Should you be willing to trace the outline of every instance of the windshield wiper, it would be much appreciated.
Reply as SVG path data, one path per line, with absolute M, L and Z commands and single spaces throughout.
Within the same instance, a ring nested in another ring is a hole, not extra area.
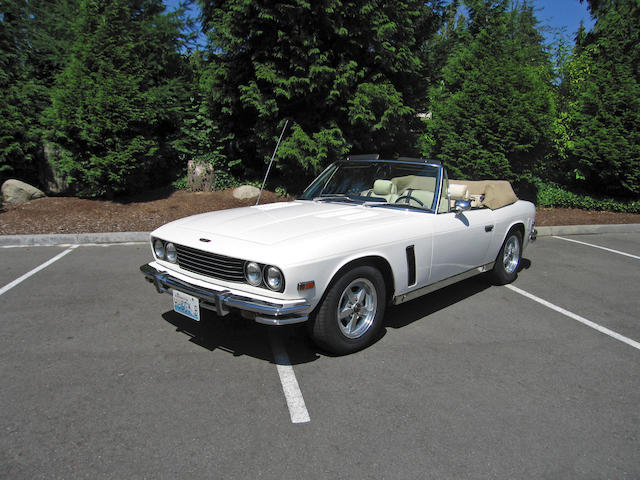
M 428 212 L 433 212 L 433 210 L 423 207 L 416 205 L 404 203 L 377 202 L 373 202 L 365 202 L 362 206 L 369 207 L 392 207 L 406 209 L 418 210 Z
M 329 195 L 325 196 L 319 196 L 312 199 L 315 202 L 321 201 L 338 202 L 361 203 L 361 201 L 345 195 Z

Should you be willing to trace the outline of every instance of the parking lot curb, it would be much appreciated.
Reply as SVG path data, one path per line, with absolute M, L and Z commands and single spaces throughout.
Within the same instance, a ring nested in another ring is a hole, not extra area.
M 20 235 L 0 235 L 0 247 L 17 246 L 49 246 L 73 244 L 103 244 L 148 242 L 150 232 L 106 232 L 104 233 L 60 234 Z M 558 235 L 570 235 L 612 233 L 635 233 L 640 232 L 640 224 L 615 224 L 611 225 L 579 225 L 557 226 L 542 226 L 536 227 L 539 237 Z
M 577 225 L 555 226 L 544 226 L 536 227 L 539 236 L 570 235 L 590 234 L 613 233 L 635 233 L 640 232 L 640 224 L 612 224 L 608 225 Z
M 50 246 L 72 244 L 108 244 L 119 243 L 142 242 L 148 242 L 149 238 L 149 232 L 108 232 L 104 233 L 61 234 L 21 235 L 0 235 L 0 247 L 5 246 Z

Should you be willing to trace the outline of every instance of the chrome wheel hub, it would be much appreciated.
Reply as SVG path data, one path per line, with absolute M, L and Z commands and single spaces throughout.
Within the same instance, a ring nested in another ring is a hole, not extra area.
M 377 310 L 377 294 L 374 285 L 368 280 L 364 278 L 360 278 L 351 282 L 345 289 L 342 294 L 338 303 L 337 314 L 338 325 L 343 335 L 349 338 L 357 338 L 363 335 L 370 327 L 374 321 Z
M 516 236 L 511 236 L 507 241 L 504 248 L 503 257 L 503 264 L 505 271 L 509 274 L 514 273 L 518 267 L 519 263 L 520 255 L 520 246 L 518 240 Z

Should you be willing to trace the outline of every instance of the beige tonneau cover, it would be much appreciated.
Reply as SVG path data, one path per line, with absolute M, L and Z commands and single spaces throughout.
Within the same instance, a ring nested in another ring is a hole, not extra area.
M 518 199 L 509 182 L 505 180 L 484 180 L 478 181 L 456 180 L 449 180 L 449 184 L 461 184 L 467 186 L 469 195 L 474 198 L 480 207 L 486 207 L 493 210 L 515 203 Z

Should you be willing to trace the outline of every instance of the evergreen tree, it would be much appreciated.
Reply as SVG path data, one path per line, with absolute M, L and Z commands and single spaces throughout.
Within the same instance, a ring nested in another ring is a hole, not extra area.
M 201 83 L 206 64 L 203 60 L 202 52 L 196 50 L 189 57 L 192 90 L 188 105 L 184 107 L 183 114 L 182 127 L 178 136 L 172 145 L 179 154 L 179 161 L 185 173 L 190 160 L 199 163 L 206 163 L 218 167 L 225 165 L 222 144 L 216 140 L 220 138 L 219 125 L 209 115 L 205 100 L 204 90 Z M 226 169 L 216 169 L 215 180 L 215 189 L 221 189 L 232 186 L 234 181 Z M 186 177 L 180 181 L 186 183 Z
M 563 84 L 564 108 L 561 114 L 562 137 L 558 140 L 562 173 L 561 180 L 594 194 L 639 198 L 640 192 L 640 3 L 636 0 L 591 0 L 590 9 L 596 21 L 592 31 L 586 33 L 583 28 L 578 34 L 574 55 L 568 63 Z
M 456 33 L 457 42 L 443 69 L 441 84 L 432 90 L 432 119 L 426 120 L 427 128 L 423 146 L 426 154 L 438 157 L 447 163 L 451 176 L 463 177 L 515 179 L 520 176 L 530 174 L 540 168 L 549 147 L 550 127 L 554 114 L 552 87 L 553 74 L 551 61 L 543 46 L 542 37 L 536 28 L 537 20 L 530 5 L 525 2 L 514 4 L 510 9 L 508 0 L 466 0 L 469 18 L 459 17 Z
M 65 176 L 74 191 L 86 196 L 109 195 L 164 182 L 177 157 L 168 140 L 179 130 L 182 108 L 188 98 L 189 90 L 183 76 L 184 62 L 179 52 L 182 24 L 176 15 L 165 15 L 162 0 L 114 0 L 107 2 L 96 0 L 80 0 L 74 27 L 74 38 L 69 60 L 52 90 L 51 97 L 52 104 L 47 113 L 47 124 L 51 131 L 51 140 L 61 148 L 53 167 Z
M 26 2 L 2 0 L 0 4 L 0 89 L 3 93 L 0 97 L 0 180 L 9 175 L 14 173 L 16 164 L 20 161 L 25 159 L 25 151 L 24 146 L 27 141 L 23 136 L 25 120 L 20 107 L 23 101 L 21 85 L 26 79 L 24 49 L 26 18 Z
M 3 93 L 0 99 L 0 180 L 7 176 L 14 176 L 33 182 L 38 181 L 38 166 L 41 161 L 43 132 L 41 121 L 42 113 L 49 103 L 49 90 L 65 62 L 70 44 L 70 21 L 76 2 L 72 0 L 44 0 L 36 2 L 27 2 L 23 0 L 0 0 L 0 88 Z
M 209 59 L 211 63 L 205 82 L 211 117 L 220 125 L 219 138 L 228 167 L 243 165 L 239 171 L 257 174 L 262 172 L 285 118 L 293 119 L 293 124 L 278 153 L 280 166 L 284 173 L 304 169 L 315 171 L 325 164 L 349 151 L 363 152 L 406 153 L 415 147 L 416 112 L 423 110 L 426 102 L 428 68 L 422 46 L 440 26 L 441 1 L 425 2 L 410 0 L 389 2 L 376 0 L 358 1 L 327 0 L 319 2 L 301 0 L 271 1 L 261 0 L 249 2 L 242 0 L 202 1 L 203 20 L 210 37 Z

